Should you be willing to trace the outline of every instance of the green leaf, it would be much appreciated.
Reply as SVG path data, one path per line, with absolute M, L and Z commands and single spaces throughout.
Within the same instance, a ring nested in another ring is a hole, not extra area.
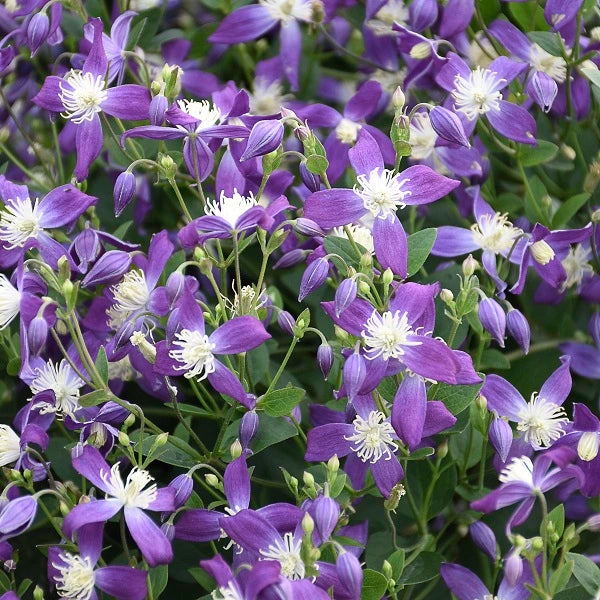
M 554 594 L 562 590 L 567 584 L 572 574 L 574 566 L 574 560 L 568 560 L 557 570 L 550 576 L 550 592 Z
M 187 570 L 190 574 L 205 590 L 209 592 L 213 591 L 216 587 L 214 580 L 211 578 L 205 570 L 199 567 L 194 567 Z
M 106 384 L 108 384 L 108 379 L 109 375 L 108 370 L 108 361 L 105 348 L 104 346 L 100 346 L 96 359 L 95 366 L 102 380 Z
M 22 598 L 23 596 L 27 591 L 31 585 L 33 580 L 29 579 L 24 579 L 21 583 L 18 588 L 17 593 L 18 598 Z
M 575 577 L 593 598 L 600 588 L 600 568 L 590 559 L 582 555 L 573 553 L 568 553 L 567 558 L 574 561 L 573 573 Z
M 408 236 L 407 240 L 408 246 L 408 276 L 411 276 L 418 272 L 425 262 L 431 251 L 437 236 L 437 230 L 434 228 L 427 228 Z
M 582 74 L 583 73 L 588 80 L 595 86 L 600 88 L 600 72 L 597 68 L 586 67 L 579 69 Z
M 547 190 L 538 176 L 528 177 L 529 187 L 525 189 L 524 198 L 524 204 L 526 215 L 531 222 L 539 222 L 547 226 L 551 225 L 550 220 L 550 216 L 545 209 L 546 205 Z
M 405 551 L 402 549 L 398 549 L 390 555 L 387 559 L 392 568 L 392 578 L 397 581 L 401 576 L 404 569 L 405 559 Z
M 371 569 L 365 569 L 363 573 L 363 583 L 361 593 L 361 600 L 380 600 L 387 588 L 387 579 L 380 573 Z
M 280 417 L 274 417 L 262 412 L 259 415 L 259 424 L 258 431 L 250 446 L 255 455 L 267 448 L 297 435 L 298 433 L 295 426 L 287 420 Z M 221 451 L 226 451 L 234 440 L 238 437 L 239 427 L 239 419 L 229 426 L 221 444 Z
M 423 447 L 416 450 L 409 455 L 406 459 L 409 460 L 422 460 L 426 458 L 435 454 L 435 449 L 431 447 Z
M 524 167 L 529 167 L 541 164 L 552 160 L 556 155 L 558 151 L 558 147 L 557 145 L 545 140 L 538 140 L 537 146 L 521 145 L 520 158 Z
M 552 228 L 555 229 L 560 227 L 566 225 L 569 221 L 585 203 L 586 203 L 590 196 L 589 192 L 582 192 L 582 193 L 572 196 L 563 203 L 558 209 L 554 215 L 552 221 Z
M 530 39 L 553 56 L 562 56 L 562 49 L 556 33 L 545 31 L 532 31 L 527 34 Z
M 348 266 L 358 267 L 359 263 L 359 258 L 352 245 L 348 239 L 335 236 L 327 236 L 324 240 L 324 246 L 328 254 L 337 254 L 345 261 Z M 340 261 L 333 257 L 332 256 L 332 261 L 345 271 L 345 269 Z M 363 254 L 368 251 L 358 243 L 357 246 L 359 250 Z
M 482 359 L 480 365 L 480 370 L 497 369 L 499 370 L 510 369 L 510 361 L 501 351 L 494 349 L 488 349 L 482 353 Z
M 508 7 L 510 13 L 520 26 L 523 31 L 548 30 L 549 28 L 544 16 L 544 12 L 541 6 L 539 6 L 537 0 L 526 2 L 510 3 Z
M 259 400 L 258 404 L 258 408 L 264 410 L 266 414 L 275 417 L 289 416 L 292 410 L 297 406 L 304 396 L 305 390 L 289 386 L 285 388 L 272 391 Z
M 17 376 L 20 370 L 21 366 L 21 361 L 20 357 L 14 357 L 9 360 L 6 367 L 6 371 L 9 376 L 13 377 Z
M 565 513 L 563 504 L 559 504 L 548 514 L 549 523 L 552 523 L 555 531 L 560 538 L 563 534 L 565 522 Z
M 151 598 L 158 598 L 167 586 L 168 580 L 168 565 L 162 565 L 151 569 L 150 568 L 148 575 L 148 583 L 152 593 Z
M 430 396 L 436 400 L 442 401 L 446 407 L 453 415 L 457 415 L 467 408 L 476 397 L 482 387 L 482 383 L 473 385 L 452 385 L 440 383 L 430 389 Z
M 155 448 L 152 454 L 152 459 L 171 465 L 188 468 L 195 465 L 198 461 L 194 458 L 198 453 L 190 446 L 182 440 L 178 439 L 176 447 L 169 438 L 166 444 L 158 448 Z M 157 436 L 155 434 L 144 437 L 142 444 L 142 455 L 147 456 L 153 446 Z M 135 443 L 136 451 L 139 447 L 139 431 L 131 433 L 131 438 Z
M 82 396 L 78 399 L 79 403 L 82 407 L 88 407 L 95 406 L 101 403 L 105 402 L 109 400 L 109 396 L 106 390 L 102 389 L 103 390 L 95 390 L 86 394 Z
M 329 166 L 329 162 L 326 157 L 315 154 L 313 154 L 307 157 L 306 163 L 306 167 L 309 172 L 316 174 L 321 174 L 325 172 Z
M 553 596 L 553 600 L 590 600 L 590 597 L 588 593 L 584 588 L 580 586 L 576 586 L 564 590 L 560 592 Z
M 407 585 L 412 585 L 428 581 L 439 575 L 440 566 L 442 561 L 442 557 L 439 553 L 425 551 L 420 553 L 415 560 L 406 566 L 402 575 L 398 582 Z

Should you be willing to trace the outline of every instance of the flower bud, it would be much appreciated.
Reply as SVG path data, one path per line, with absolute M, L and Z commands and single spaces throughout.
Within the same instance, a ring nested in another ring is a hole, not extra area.
M 357 286 L 356 282 L 353 278 L 349 278 L 343 280 L 339 285 L 336 291 L 334 301 L 335 312 L 337 317 L 349 307 L 355 299 L 357 295 Z
M 310 514 L 306 512 L 303 517 L 301 523 L 303 531 L 306 535 L 312 535 L 315 525 L 314 521 Z
M 440 299 L 446 304 L 448 304 L 454 300 L 454 295 L 452 291 L 446 288 L 443 288 L 440 293 Z
M 526 92 L 541 109 L 546 113 L 550 111 L 558 92 L 558 86 L 555 80 L 546 73 L 540 71 L 534 70 L 527 82 L 526 87 Z
M 292 336 L 294 335 L 294 329 L 296 326 L 296 322 L 292 315 L 287 311 L 283 310 L 278 313 L 277 317 L 277 321 L 280 328 L 286 333 Z
M 220 484 L 218 479 L 216 475 L 212 473 L 207 473 L 209 474 L 205 474 L 205 481 L 212 487 L 218 488 Z
M 455 113 L 441 106 L 436 106 L 429 112 L 430 121 L 433 129 L 440 137 L 452 143 L 468 148 L 471 146 L 460 119 Z
M 119 175 L 116 180 L 113 193 L 115 217 L 119 217 L 133 198 L 136 190 L 136 181 L 135 176 L 133 173 L 126 170 Z
M 334 361 L 334 356 L 332 346 L 326 343 L 322 343 L 319 347 L 317 351 L 317 362 L 318 364 L 324 379 L 327 379 Z
M 178 271 L 173 271 L 167 279 L 166 286 L 165 286 L 167 297 L 171 306 L 173 306 L 178 299 L 179 299 L 185 288 L 185 277 L 182 273 Z
M 530 341 L 530 329 L 528 321 L 520 311 L 516 309 L 508 310 L 506 317 L 507 327 L 510 334 L 522 349 L 525 354 L 529 353 Z
M 555 253 L 551 246 L 544 240 L 540 240 L 533 243 L 530 247 L 530 251 L 532 256 L 535 261 L 542 265 L 546 265 L 550 262 L 555 258 Z
M 243 449 L 239 439 L 237 439 L 231 444 L 230 448 L 230 452 L 232 459 L 234 459 L 238 458 L 242 455 Z
M 508 422 L 502 418 L 495 416 L 492 420 L 489 427 L 489 436 L 490 442 L 498 454 L 502 463 L 506 462 L 513 440 L 513 434 L 512 429 Z
M 406 103 L 406 98 L 404 93 L 400 86 L 397 86 L 392 96 L 392 104 L 396 111 L 401 111 Z
M 121 431 L 118 434 L 118 440 L 121 445 L 125 446 L 129 445 L 130 441 L 129 437 L 125 432 Z
M 32 57 L 35 56 L 42 45 L 48 37 L 50 30 L 50 21 L 45 11 L 42 11 L 35 13 L 30 20 L 27 29 L 27 43 L 30 48 Z
M 363 580 L 363 572 L 358 558 L 350 552 L 345 551 L 338 555 L 336 563 L 336 569 L 340 585 L 344 591 L 349 600 L 359 600 L 361 597 L 361 592 Z
M 151 125 L 156 126 L 161 126 L 165 119 L 165 114 L 168 108 L 168 100 L 164 94 L 160 93 L 152 98 L 150 105 L 149 114 L 149 118 Z
M 343 378 L 349 400 L 352 401 L 359 392 L 366 378 L 366 368 L 365 359 L 357 352 L 353 352 L 346 360 L 343 369 Z
M 160 154 L 158 159 L 159 171 L 161 177 L 168 180 L 173 179 L 175 175 L 177 170 L 177 166 L 173 158 L 168 155 L 164 154 Z
M 317 236 L 322 237 L 326 236 L 324 232 L 318 224 L 311 220 L 303 217 L 301 217 L 296 220 L 294 227 L 295 231 L 303 235 L 310 237 Z
M 167 539 L 171 542 L 174 540 L 176 531 L 174 524 L 167 521 L 160 526 L 161 531 L 162 531 Z
M 560 149 L 559 147 L 560 152 L 564 158 L 571 161 L 575 160 L 576 156 L 576 152 L 573 147 L 570 146 L 566 144 L 561 144 Z
M 589 530 L 593 532 L 600 532 L 600 513 L 592 516 L 586 521 L 585 527 Z
M 477 260 L 476 261 L 470 253 L 469 256 L 464 260 L 462 264 L 462 268 L 463 274 L 467 277 L 471 277 L 480 266 Z
M 389 497 L 384 500 L 384 507 L 386 510 L 394 512 L 397 508 L 400 500 L 406 493 L 404 486 L 400 483 L 398 483 L 391 489 Z
M 245 413 L 240 421 L 239 438 L 242 448 L 246 450 L 258 431 L 259 425 L 259 418 L 256 412 L 252 410 Z
M 298 264 L 304 260 L 308 251 L 297 248 L 285 253 L 274 265 L 273 269 L 289 268 Z
M 131 264 L 131 256 L 126 252 L 119 250 L 111 250 L 102 255 L 86 275 L 82 282 L 82 287 L 90 287 L 110 283 L 114 283 L 121 279 L 128 270 Z
M 332 473 L 336 473 L 339 469 L 340 466 L 339 459 L 336 453 L 328 460 L 327 464 L 327 468 L 328 472 Z
M 544 543 L 541 537 L 537 536 L 531 539 L 531 547 L 533 551 L 537 554 L 541 552 L 542 551 L 544 547 Z
M 38 585 L 36 585 L 34 590 L 33 593 L 33 599 L 36 600 L 44 600 L 44 592 L 42 588 Z
M 485 298 L 479 303 L 478 316 L 485 330 L 489 332 L 492 336 L 503 349 L 504 346 L 504 340 L 506 325 L 506 316 L 501 306 L 496 301 L 491 298 Z
M 142 355 L 149 363 L 154 364 L 156 361 L 156 357 L 157 351 L 155 346 L 147 339 L 145 334 L 140 331 L 136 331 L 131 335 L 130 340 L 131 344 L 139 350 Z
M 336 527 L 340 513 L 340 506 L 335 500 L 327 496 L 319 495 L 314 502 L 314 513 L 316 529 L 320 537 L 320 544 L 328 540 Z
M 419 33 L 434 24 L 438 16 L 438 6 L 436 0 L 412 0 L 409 11 L 411 27 L 412 31 Z
M 313 193 L 319 191 L 321 188 L 321 177 L 317 174 L 310 171 L 307 167 L 305 161 L 301 161 L 299 165 L 299 171 L 302 181 L 307 188 Z
M 175 499 L 174 508 L 177 509 L 184 505 L 191 496 L 193 489 L 193 478 L 187 473 L 176 476 L 167 486 L 175 490 Z
M 280 120 L 264 120 L 256 123 L 253 127 L 248 138 L 246 148 L 240 158 L 240 161 L 245 161 L 255 157 L 264 155 L 277 149 L 283 141 L 284 127 Z
M 509 554 L 504 561 L 503 569 L 505 576 L 511 587 L 514 587 L 523 574 L 523 562 L 519 555 L 518 551 L 514 550 Z
M 495 561 L 497 556 L 497 544 L 494 532 L 492 531 L 490 527 L 481 521 L 477 521 L 470 525 L 470 533 L 474 543 L 480 549 L 493 561 Z
M 590 194 L 593 193 L 600 182 L 600 162 L 596 160 L 591 163 L 591 164 L 584 180 L 583 189 Z
M 323 285 L 327 278 L 329 271 L 329 264 L 326 258 L 319 257 L 308 265 L 303 274 L 301 281 L 298 301 L 301 301 L 314 291 Z
M 39 356 L 46 342 L 48 331 L 48 324 L 44 318 L 40 316 L 36 316 L 30 323 L 27 330 L 27 336 L 30 353 L 34 356 Z

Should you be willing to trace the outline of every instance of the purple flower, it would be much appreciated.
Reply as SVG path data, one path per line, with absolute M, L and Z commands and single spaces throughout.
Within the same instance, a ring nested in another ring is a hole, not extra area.
M 125 521 L 132 536 L 149 565 L 154 566 L 171 562 L 173 555 L 170 543 L 161 530 L 144 511 L 172 511 L 174 507 L 175 489 L 168 487 L 158 489 L 153 478 L 145 469 L 134 467 L 124 481 L 120 471 L 118 462 L 110 467 L 97 449 L 88 445 L 78 445 L 73 449 L 72 462 L 74 469 L 106 494 L 106 499 L 93 501 L 78 505 L 65 517 L 63 529 L 68 538 L 72 538 L 74 533 L 90 523 L 105 523 L 123 508 Z
M 171 313 L 170 321 L 176 324 L 175 332 L 171 333 L 166 341 L 159 342 L 156 346 L 157 351 L 155 372 L 165 375 L 177 376 L 182 375 L 189 379 L 194 377 L 199 381 L 207 378 L 215 390 L 234 398 L 247 407 L 252 408 L 246 392 L 238 379 L 215 355 L 222 354 L 229 355 L 249 351 L 271 338 L 260 321 L 250 316 L 240 316 L 225 322 L 209 335 L 206 334 L 202 310 L 190 292 L 186 292 L 182 296 L 176 309 Z
M 141 85 L 129 84 L 107 89 L 105 79 L 108 63 L 102 40 L 103 26 L 101 19 L 95 18 L 90 21 L 94 31 L 92 47 L 80 71 L 71 70 L 63 77 L 51 76 L 47 77 L 40 91 L 33 99 L 34 103 L 49 111 L 62 114 L 75 129 L 75 140 L 77 151 L 77 163 L 74 172 L 79 182 L 87 177 L 90 166 L 100 153 L 103 143 L 102 126 L 98 115 L 102 112 L 120 119 L 135 120 L 148 119 L 151 96 L 149 90 Z
M 569 420 L 562 405 L 570 393 L 572 381 L 569 369 L 570 360 L 568 356 L 561 356 L 561 364 L 545 382 L 538 393 L 533 393 L 528 403 L 514 387 L 514 386 L 500 376 L 493 374 L 487 376 L 480 392 L 486 399 L 488 409 L 493 410 L 512 421 L 517 423 L 517 431 L 521 432 L 522 438 L 536 450 L 550 446 L 565 433 L 565 427 Z
M 147 572 L 127 566 L 112 566 L 96 567 L 102 548 L 102 524 L 97 523 L 84 526 L 78 530 L 79 554 L 75 554 L 59 546 L 52 546 L 48 552 L 48 576 L 61 597 L 74 598 L 81 600 L 98 600 L 96 588 L 109 595 L 121 600 L 143 600 L 147 593 Z
M 506 324 L 506 316 L 501 306 L 492 298 L 486 298 L 480 301 L 478 308 L 478 316 L 485 330 L 490 333 L 499 345 L 503 348 L 505 344 L 504 343 Z
M 476 521 L 470 525 L 470 534 L 474 542 L 492 561 L 496 561 L 498 554 L 498 547 L 495 535 L 491 528 L 481 521 Z
M 0 511 L 0 543 L 5 541 L 10 538 L 18 536 L 27 530 L 33 524 L 37 511 L 37 501 L 35 497 L 30 495 L 24 495 L 11 500 L 3 506 Z
M 32 200 L 29 191 L 26 186 L 11 183 L 4 176 L 0 174 L 0 197 L 5 205 L 0 214 L 0 266 L 7 267 L 16 264 L 25 251 L 31 248 L 38 248 L 44 260 L 52 267 L 56 269 L 58 260 L 61 256 L 68 256 L 65 248 L 50 236 L 47 230 L 64 227 L 74 222 L 91 206 L 98 202 L 96 197 L 85 194 L 71 184 L 66 184 L 53 189 L 41 199 Z

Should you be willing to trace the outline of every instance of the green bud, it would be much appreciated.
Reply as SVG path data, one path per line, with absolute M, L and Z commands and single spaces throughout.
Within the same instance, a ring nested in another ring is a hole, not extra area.
M 393 570 L 391 564 L 386 560 L 383 561 L 382 569 L 382 573 L 388 580 L 392 578 L 393 574 Z
M 537 553 L 536 554 L 542 551 L 544 547 L 544 543 L 541 537 L 537 536 L 531 539 L 531 546 L 533 551 Z
M 339 470 L 340 464 L 337 454 L 334 454 L 329 460 L 327 464 L 327 470 L 331 473 L 335 473 Z
M 239 439 L 237 439 L 231 444 L 230 449 L 230 453 L 232 457 L 232 459 L 235 459 L 242 455 L 243 449 Z
M 212 473 L 207 473 L 209 474 L 205 474 L 205 480 L 210 487 L 218 488 L 220 484 L 219 480 L 216 475 Z
M 382 281 L 385 286 L 390 286 L 394 279 L 394 275 L 393 271 L 389 268 L 388 268 L 383 272 L 382 277 Z
M 38 585 L 37 584 L 33 592 L 33 599 L 36 600 L 44 600 L 44 592 L 42 588 Z
M 310 472 L 306 471 L 304 471 L 303 476 L 303 481 L 307 488 L 312 489 L 316 488 L 315 487 L 315 482 L 314 477 Z
M 118 440 L 121 445 L 126 446 L 130 444 L 130 439 L 128 435 L 124 432 L 120 431 L 118 435 Z
M 302 519 L 302 528 L 304 533 L 309 536 L 313 534 L 315 524 L 313 519 L 307 511 Z
M 479 263 L 475 260 L 471 254 L 464 260 L 462 264 L 462 269 L 463 273 L 467 278 L 473 275 L 475 271 L 480 267 Z
M 369 293 L 370 292 L 370 288 L 369 284 L 365 281 L 361 279 L 358 283 L 358 290 L 361 294 L 365 295 Z
M 452 291 L 446 288 L 443 288 L 440 293 L 440 299 L 446 304 L 450 304 L 454 299 L 454 295 Z
M 437 449 L 437 455 L 440 460 L 441 460 L 447 456 L 449 448 L 448 443 L 445 439 L 442 443 L 440 443 Z
M 283 151 L 280 145 L 278 148 L 269 153 L 264 155 L 262 158 L 263 174 L 263 178 L 267 177 L 280 166 L 283 156 Z
M 160 177 L 169 180 L 173 180 L 175 176 L 177 170 L 177 166 L 173 158 L 168 155 L 160 153 L 158 158 L 159 172 Z
M 169 434 L 168 432 L 163 432 L 157 436 L 153 445 L 156 447 L 161 447 L 165 445 L 168 442 Z
M 132 426 L 135 422 L 135 415 L 131 413 L 130 413 L 125 420 L 123 425 L 124 425 L 125 428 L 128 428 Z

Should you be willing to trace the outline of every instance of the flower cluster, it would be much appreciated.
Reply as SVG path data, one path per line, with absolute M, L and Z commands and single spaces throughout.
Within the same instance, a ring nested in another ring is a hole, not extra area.
M 175 0 L 6 0 L 0 7 L 0 400 L 0 599 L 153 600 L 181 595 L 219 600 L 442 600 L 502 600 L 600 598 L 600 423 L 597 382 L 600 376 L 600 4 L 591 0 L 253 0 L 242 2 Z

